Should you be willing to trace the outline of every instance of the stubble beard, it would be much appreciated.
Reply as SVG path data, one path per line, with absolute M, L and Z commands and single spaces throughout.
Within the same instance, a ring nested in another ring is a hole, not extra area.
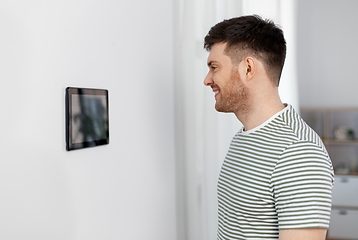
M 223 112 L 227 113 L 232 112 L 236 114 L 236 116 L 240 116 L 242 117 L 246 116 L 250 109 L 248 89 L 244 85 L 238 73 L 237 69 L 232 69 L 229 80 L 226 85 L 220 88 L 220 94 L 216 102 L 215 109 L 219 112 Z

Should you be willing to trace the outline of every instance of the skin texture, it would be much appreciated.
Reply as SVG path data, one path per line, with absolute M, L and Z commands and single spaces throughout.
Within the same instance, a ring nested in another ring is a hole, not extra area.
M 216 43 L 212 48 L 208 57 L 207 63 L 209 71 L 204 81 L 205 86 L 211 87 L 215 94 L 216 103 L 215 107 L 218 112 L 233 112 L 244 126 L 245 131 L 255 128 L 263 123 L 285 107 L 281 101 L 278 92 L 278 88 L 266 73 L 264 65 L 257 59 L 251 56 L 247 56 L 240 63 L 233 63 L 228 55 L 225 54 L 226 43 Z M 324 240 L 326 235 L 327 230 L 319 228 L 313 228 L 309 229 L 292 229 L 279 231 L 279 240 Z
M 313 228 L 309 229 L 300 229 L 280 230 L 279 233 L 279 240 L 322 240 L 326 239 L 326 236 L 327 230 L 322 228 Z

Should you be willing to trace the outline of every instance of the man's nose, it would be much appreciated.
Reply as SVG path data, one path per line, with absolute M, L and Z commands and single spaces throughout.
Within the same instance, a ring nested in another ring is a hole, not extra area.
M 210 73 L 210 71 L 206 76 L 204 80 L 204 85 L 207 86 L 211 86 L 213 83 L 212 77 Z

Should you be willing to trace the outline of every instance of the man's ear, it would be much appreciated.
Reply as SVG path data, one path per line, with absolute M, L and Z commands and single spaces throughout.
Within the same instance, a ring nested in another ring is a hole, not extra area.
M 244 64 L 244 68 L 246 80 L 249 81 L 253 78 L 256 72 L 257 68 L 256 63 L 256 59 L 255 59 L 252 57 L 246 57 L 243 62 Z

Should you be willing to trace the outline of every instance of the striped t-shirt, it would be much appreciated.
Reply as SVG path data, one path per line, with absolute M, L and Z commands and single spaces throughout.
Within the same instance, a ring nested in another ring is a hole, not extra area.
M 286 108 L 276 114 L 263 124 L 249 131 L 240 130 L 234 137 L 221 169 L 218 185 L 218 239 L 278 239 L 279 229 L 316 228 L 328 228 L 329 224 L 331 205 L 331 194 L 334 178 L 333 168 L 328 154 L 320 138 L 298 115 L 289 104 Z

